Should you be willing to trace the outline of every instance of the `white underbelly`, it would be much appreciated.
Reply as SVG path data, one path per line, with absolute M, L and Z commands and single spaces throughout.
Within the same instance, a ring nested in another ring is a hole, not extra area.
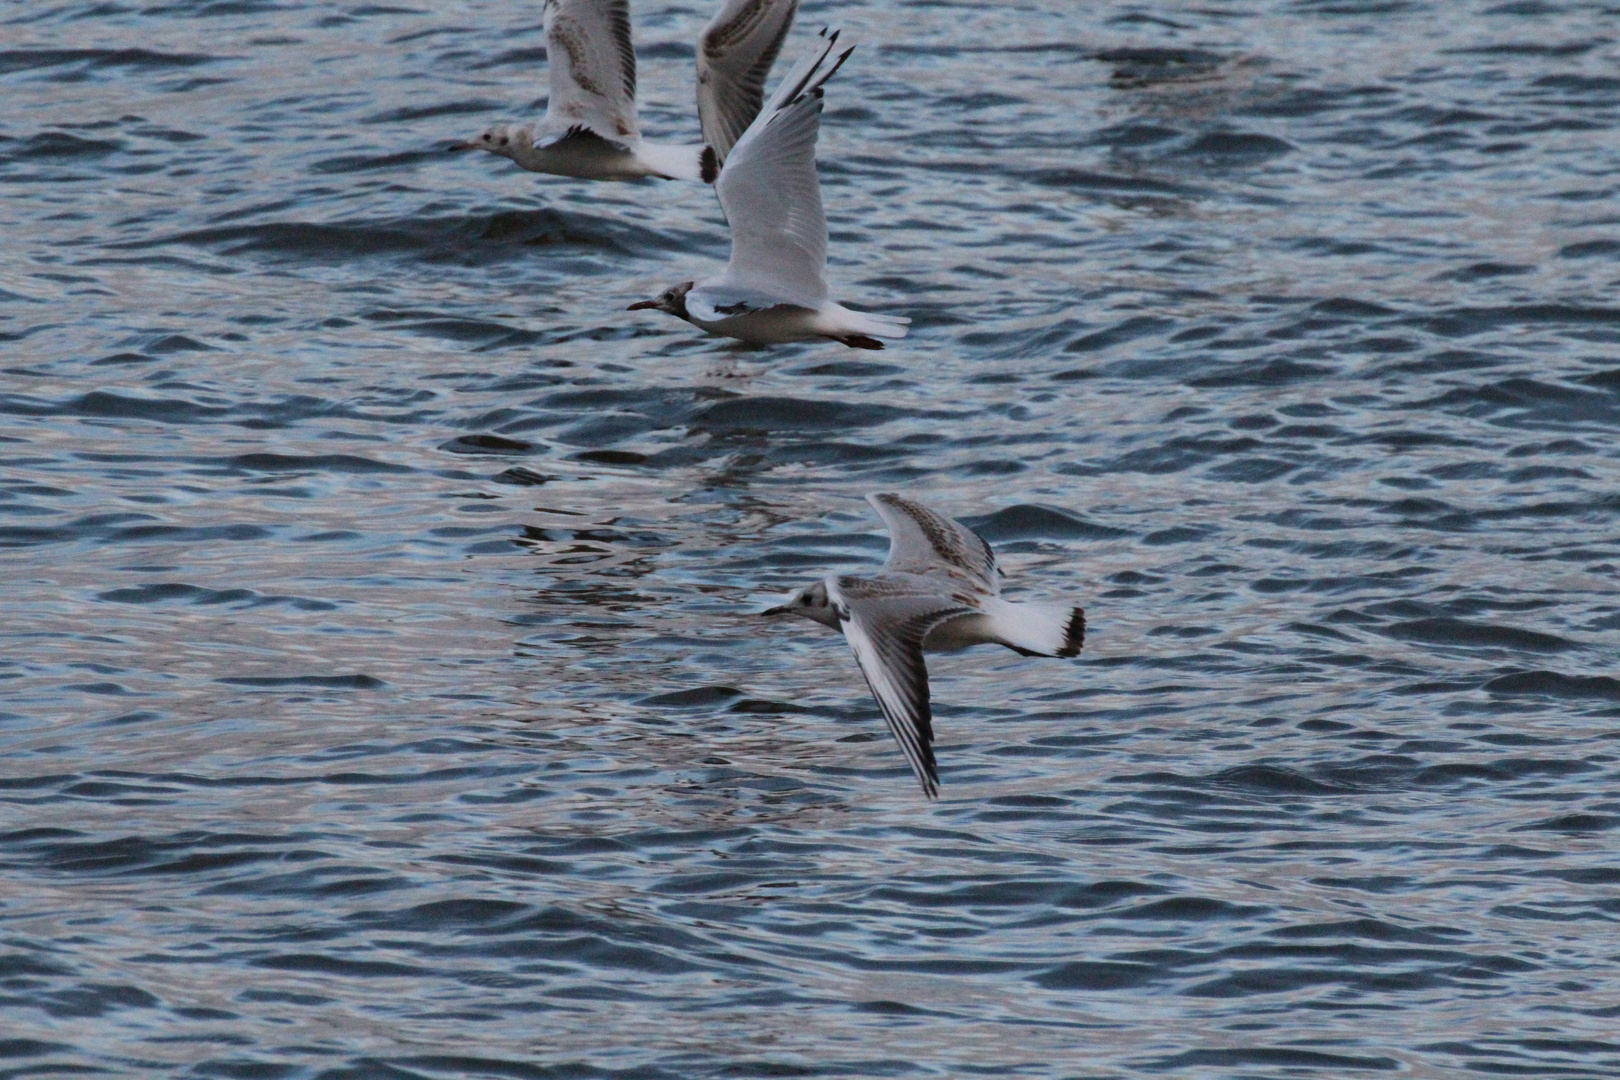
M 821 339 L 825 336 L 825 328 L 820 326 L 820 313 L 812 309 L 785 306 L 753 311 L 716 321 L 693 321 L 700 327 L 711 333 L 735 338 L 756 344 L 781 344 Z
M 989 634 L 989 620 L 982 614 L 975 613 L 948 620 L 935 627 L 924 640 L 924 651 L 937 652 L 952 651 L 974 645 L 997 642 L 996 638 Z

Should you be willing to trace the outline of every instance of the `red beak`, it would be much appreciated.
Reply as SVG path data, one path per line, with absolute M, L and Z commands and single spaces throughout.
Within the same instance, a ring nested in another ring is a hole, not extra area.
M 660 306 L 657 300 L 645 300 L 630 305 L 626 310 L 659 309 Z

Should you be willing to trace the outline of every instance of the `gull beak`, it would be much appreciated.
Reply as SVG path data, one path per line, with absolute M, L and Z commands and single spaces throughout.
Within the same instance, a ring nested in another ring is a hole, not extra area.
M 792 609 L 791 605 L 785 604 L 770 608 L 758 614 L 762 616 L 773 616 L 792 613 Z
M 627 310 L 660 309 L 660 305 L 658 301 L 654 300 L 644 300 L 628 306 Z
M 447 150 L 452 153 L 471 150 L 477 148 L 477 144 L 470 142 L 459 142 L 450 145 Z

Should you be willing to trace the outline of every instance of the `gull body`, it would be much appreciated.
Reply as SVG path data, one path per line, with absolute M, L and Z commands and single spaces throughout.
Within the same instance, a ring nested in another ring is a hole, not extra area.
M 851 310 L 831 300 L 825 278 L 828 233 L 814 157 L 823 103 L 823 86 L 850 54 L 848 48 L 829 62 L 838 34 L 823 31 L 820 46 L 788 75 L 730 151 L 714 185 L 731 230 L 732 250 L 725 274 L 707 280 L 682 282 L 652 299 L 630 305 L 631 310 L 656 308 L 715 334 L 762 345 L 833 339 L 851 347 L 881 350 L 884 338 L 904 338 L 909 319 Z
M 1077 606 L 1010 602 L 1000 597 L 1001 573 L 989 544 L 965 526 L 898 494 L 879 493 L 866 496 L 890 531 L 890 551 L 881 573 L 870 576 L 834 575 L 791 593 L 785 603 L 763 613 L 767 615 L 795 614 L 842 631 L 890 729 L 928 798 L 937 796 L 938 780 L 924 651 L 950 651 L 979 644 L 999 644 L 1022 654 L 1071 658 L 1081 653 L 1085 630 L 1084 610 Z
M 725 0 L 699 38 L 697 96 L 704 143 L 689 146 L 654 143 L 641 139 L 636 116 L 636 65 L 627 0 L 547 0 L 544 6 L 549 95 L 545 117 L 534 125 L 496 124 L 471 140 L 452 145 L 451 150 L 479 149 L 508 158 L 526 170 L 582 179 L 620 181 L 650 177 L 713 182 L 726 155 L 762 106 L 764 82 L 792 23 L 799 0 Z

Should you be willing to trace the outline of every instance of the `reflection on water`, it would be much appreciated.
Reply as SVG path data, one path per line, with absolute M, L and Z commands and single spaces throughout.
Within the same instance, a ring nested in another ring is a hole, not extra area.
M 0 656 L 0 1053 L 6 1071 L 212 1076 L 1087 1076 L 1612 1075 L 1620 1070 L 1613 940 L 1615 796 L 1620 243 L 1614 236 L 1620 90 L 1610 14 L 1597 5 L 1262 4 L 1243 9 L 826 3 L 805 8 L 798 34 L 838 21 L 861 46 L 830 91 L 821 147 L 835 293 L 914 320 L 911 337 L 878 355 L 810 345 L 753 351 L 622 312 L 628 303 L 724 263 L 727 235 L 711 193 L 697 186 L 572 184 L 442 153 L 467 128 L 538 105 L 543 75 L 538 9 L 284 3 L 55 4 L 2 12 L 0 169 L 9 260 L 0 261 L 0 592 L 7 616 Z M 980 528 L 1025 598 L 1083 597 L 1091 625 L 1084 659 L 1064 666 L 982 649 L 932 660 L 945 797 L 921 800 L 842 641 L 755 617 L 793 582 L 880 563 L 887 543 L 860 496 L 902 488 Z M 709 6 L 635 4 L 645 129 L 663 140 L 695 140 L 690 45 Z

